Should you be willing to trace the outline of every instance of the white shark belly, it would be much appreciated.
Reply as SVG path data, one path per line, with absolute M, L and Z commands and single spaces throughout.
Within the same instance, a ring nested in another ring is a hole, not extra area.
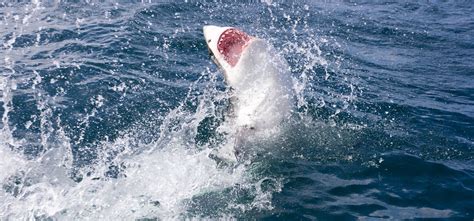
M 249 44 L 243 53 L 240 61 L 228 76 L 238 76 L 235 78 L 229 77 L 229 83 L 234 90 L 234 95 L 236 99 L 235 109 L 236 121 L 237 126 L 251 128 L 258 131 L 272 129 L 279 126 L 285 119 L 289 117 L 291 110 L 293 94 L 291 88 L 291 80 L 288 67 L 285 61 L 276 53 L 274 48 L 263 40 L 257 39 Z

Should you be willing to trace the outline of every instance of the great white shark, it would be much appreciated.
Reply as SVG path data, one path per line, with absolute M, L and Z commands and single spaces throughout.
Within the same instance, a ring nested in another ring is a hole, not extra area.
M 223 72 L 226 83 L 230 86 L 232 95 L 232 116 L 231 123 L 235 129 L 234 142 L 230 144 L 230 148 L 224 148 L 217 153 L 218 158 L 224 158 L 231 161 L 236 161 L 239 153 L 239 142 L 251 136 L 257 134 L 267 134 L 277 131 L 284 121 L 289 118 L 292 111 L 293 97 L 292 83 L 288 64 L 279 54 L 277 50 L 265 40 L 250 35 L 234 27 L 223 27 L 208 25 L 203 27 L 203 32 L 209 51 L 210 56 L 216 64 Z

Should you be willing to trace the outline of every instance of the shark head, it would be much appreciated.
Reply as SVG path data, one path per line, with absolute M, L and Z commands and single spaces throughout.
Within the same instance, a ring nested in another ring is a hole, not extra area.
M 253 38 L 244 32 L 232 27 L 222 27 L 209 25 L 203 27 L 203 31 L 205 39 L 209 49 L 209 53 L 216 64 L 223 70 L 225 75 L 228 75 L 234 67 L 238 65 L 241 56 L 247 46 Z

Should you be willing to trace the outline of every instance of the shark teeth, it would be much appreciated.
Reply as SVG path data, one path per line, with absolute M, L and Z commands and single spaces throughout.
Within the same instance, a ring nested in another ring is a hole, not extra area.
M 219 38 L 217 45 L 218 51 L 223 55 L 225 60 L 232 66 L 236 65 L 240 57 L 243 50 L 250 40 L 251 38 L 250 36 L 243 32 L 234 28 L 230 28 L 223 32 Z

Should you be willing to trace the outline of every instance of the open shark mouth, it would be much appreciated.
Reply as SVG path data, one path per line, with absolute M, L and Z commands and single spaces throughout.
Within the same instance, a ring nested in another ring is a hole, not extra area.
M 243 32 L 233 28 L 229 28 L 221 34 L 219 38 L 217 47 L 219 51 L 224 57 L 224 58 L 232 67 L 236 65 L 240 57 L 243 50 L 247 44 L 251 40 L 250 36 Z

